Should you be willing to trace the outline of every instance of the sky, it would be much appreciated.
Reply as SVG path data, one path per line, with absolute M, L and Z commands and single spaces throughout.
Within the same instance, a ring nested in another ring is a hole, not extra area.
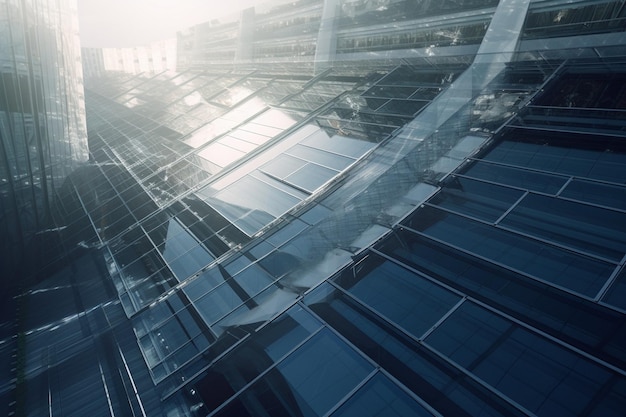
M 260 1 L 258 0 L 78 0 L 79 20 L 82 47 L 119 47 L 140 46 L 156 41 L 174 37 L 177 31 L 193 25 L 233 14 Z

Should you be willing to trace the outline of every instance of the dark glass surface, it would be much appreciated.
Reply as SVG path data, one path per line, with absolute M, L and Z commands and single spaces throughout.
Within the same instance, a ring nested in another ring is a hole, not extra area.
M 382 374 L 378 373 L 361 388 L 343 405 L 336 411 L 330 415 L 334 417 L 389 417 L 396 416 L 400 417 L 421 416 L 431 416 L 432 414 L 404 392 L 395 384 Z
M 208 412 L 212 411 L 274 364 L 319 328 L 321 324 L 302 309 L 296 306 L 286 312 L 240 345 L 221 361 L 207 370 L 194 384 L 194 388 L 202 399 Z
M 388 261 L 382 261 L 373 257 L 360 262 L 358 272 L 349 270 L 337 278 L 336 282 L 364 303 L 384 316 L 390 319 L 417 337 L 419 337 L 432 326 L 450 309 L 459 301 L 461 297 L 418 276 Z
M 349 298 L 325 284 L 310 294 L 305 300 L 317 314 L 372 359 L 422 398 L 443 415 L 468 416 L 480 415 L 507 416 L 521 416 L 522 413 L 485 389 L 449 364 L 434 355 L 403 333 L 374 315 Z
M 580 300 L 575 296 L 563 292 L 508 270 L 423 237 L 405 232 L 400 232 L 397 239 L 390 239 L 378 248 L 382 252 L 398 259 L 421 272 L 446 283 L 461 291 L 512 315 L 580 348 L 619 366 L 623 366 L 625 356 L 626 326 L 620 318 L 620 314 L 601 307 L 594 303 Z M 618 298 L 610 298 L 617 302 Z
M 580 256 L 526 237 L 521 236 L 429 207 L 426 207 L 417 211 L 405 224 L 432 237 L 517 270 L 588 296 L 594 297 L 604 284 L 615 267 L 611 264 Z
M 626 270 L 622 269 L 622 271 L 616 276 L 615 280 L 609 289 L 607 293 L 603 298 L 603 301 L 620 308 L 623 310 L 626 310 Z
M 429 200 L 430 203 L 446 209 L 450 210 L 486 221 L 493 222 L 497 220 L 523 195 L 522 191 L 458 177 L 452 177 L 451 180 L 446 182 L 446 185 L 439 193 Z
M 597 395 L 604 397 L 604 408 L 610 410 L 609 415 L 614 415 L 625 406 L 625 397 L 621 395 L 608 399 L 605 392 L 614 390 L 616 382 L 625 378 L 612 374 L 609 370 L 523 329 L 471 303 L 465 304 L 453 314 L 426 339 L 426 343 L 434 347 L 531 411 L 540 415 L 577 415 L 594 409 L 597 405 Z
M 523 199 L 501 222 L 503 226 L 552 241 L 589 253 L 601 256 L 616 262 L 621 261 L 626 251 L 626 232 L 616 225 L 626 225 L 626 214 L 609 210 L 562 200 L 557 198 L 530 194 Z
M 551 194 L 556 194 L 567 181 L 567 177 L 557 176 L 510 167 L 493 164 L 489 164 L 481 161 L 471 164 L 470 168 L 463 172 L 463 175 L 474 178 L 481 179 L 524 189 Z
M 626 154 L 623 142 L 607 136 L 599 136 L 591 134 L 549 132 L 545 131 L 529 133 L 522 130 L 515 130 L 506 133 L 508 138 L 484 156 L 486 160 L 522 167 L 540 170 L 558 174 L 571 175 L 586 178 L 621 183 L 626 181 Z
M 372 371 L 373 367 L 327 330 L 322 330 L 238 396 L 236 400 L 237 406 L 244 407 L 249 415 L 269 414 L 274 415 L 322 416 L 334 406 Z M 227 408 L 216 415 L 229 415 L 231 411 Z
M 568 184 L 560 195 L 565 198 L 569 198 L 601 205 L 622 210 L 626 210 L 626 187 L 617 185 L 605 184 L 594 182 L 575 179 Z

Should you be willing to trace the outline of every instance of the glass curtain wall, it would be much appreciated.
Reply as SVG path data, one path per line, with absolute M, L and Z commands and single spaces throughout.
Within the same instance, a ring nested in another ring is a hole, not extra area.
M 69 173 L 88 159 L 82 77 L 76 6 L 74 1 L 65 2 L 30 0 L 0 2 L 0 150 L 0 231 L 3 237 L 0 252 L 3 281 L 15 277 L 17 265 L 28 251 L 34 251 L 28 256 L 30 264 L 47 257 L 37 249 L 36 241 L 48 238 L 34 233 L 53 228 L 51 206 L 55 193 Z

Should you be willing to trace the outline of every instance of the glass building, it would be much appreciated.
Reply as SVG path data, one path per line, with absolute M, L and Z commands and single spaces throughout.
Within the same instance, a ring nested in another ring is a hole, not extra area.
M 185 45 L 179 35 L 179 71 L 154 74 L 109 73 L 85 82 L 90 163 L 73 170 L 60 188 L 54 214 L 64 252 L 48 257 L 47 276 L 12 298 L 20 312 L 0 349 L 11 360 L 0 393 L 8 415 L 209 416 L 621 416 L 626 408 L 626 11 L 623 1 L 335 1 L 290 3 L 266 13 L 244 11 L 238 23 L 224 27 L 213 21 L 191 32 L 198 43 Z M 315 51 L 291 60 L 277 51 L 258 56 L 261 45 L 291 45 L 306 27 L 315 34 Z M 224 59 L 197 49 L 215 28 L 233 39 L 212 44 Z M 251 49 L 239 40 L 256 33 Z
M 48 256 L 45 252 L 54 250 L 45 246 L 56 241 L 52 215 L 55 195 L 69 173 L 88 160 L 88 155 L 82 74 L 76 5 L 69 1 L 28 0 L 20 1 L 2 0 L 0 5 L 0 232 L 2 236 L 0 247 L 0 272 L 2 293 L 9 286 L 22 285 L 14 276 L 24 268 L 32 272 L 41 266 L 39 260 Z

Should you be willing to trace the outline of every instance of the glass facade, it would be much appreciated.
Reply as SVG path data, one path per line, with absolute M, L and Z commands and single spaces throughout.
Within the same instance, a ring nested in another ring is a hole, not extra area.
M 0 1 L 0 204 L 0 232 L 3 238 L 0 244 L 0 272 L 3 287 L 15 285 L 10 279 L 20 269 L 27 269 L 41 257 L 38 246 L 49 236 L 42 236 L 41 230 L 53 229 L 52 208 L 54 197 L 67 175 L 88 159 L 88 155 L 79 42 L 75 2 L 34 1 Z M 22 265 L 26 252 L 35 253 L 34 260 L 27 260 L 28 266 Z M 52 230 L 47 234 L 55 235 Z
M 296 2 L 255 14 L 258 42 L 291 41 L 301 30 L 336 19 L 338 33 L 359 33 L 395 16 L 399 31 L 418 18 L 472 25 L 478 15 L 485 25 L 472 53 L 451 44 L 445 54 L 345 61 L 319 72 L 315 62 L 229 67 L 219 60 L 206 68 L 147 74 L 108 73 L 85 82 L 90 163 L 71 172 L 60 189 L 56 214 L 65 252 L 53 274 L 12 299 L 20 308 L 17 337 L 0 346 L 2 353 L 15 353 L 14 379 L 0 395 L 16 414 L 187 416 L 485 416 L 622 415 L 626 407 L 626 239 L 625 56 L 612 44 L 620 30 L 575 34 L 596 45 L 556 51 L 526 50 L 537 13 L 549 13 L 547 2 L 423 2 L 418 17 L 403 13 L 411 2 Z M 619 26 L 620 16 L 608 1 L 596 16 L 611 16 Z M 241 54 L 237 38 L 214 42 Z M 579 2 L 551 4 L 559 10 L 578 10 Z M 225 34 L 232 27 L 211 23 L 204 29 Z M 553 42 L 553 32 L 540 40 Z

